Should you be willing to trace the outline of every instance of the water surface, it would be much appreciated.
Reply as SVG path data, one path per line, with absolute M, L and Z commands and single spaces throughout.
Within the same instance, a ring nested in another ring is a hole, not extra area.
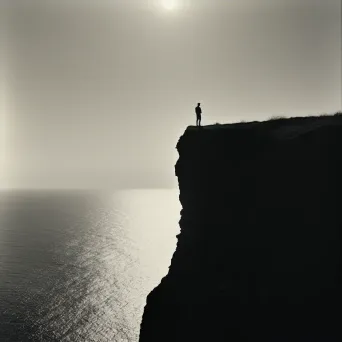
M 176 245 L 176 236 L 180 230 L 178 224 L 180 207 L 177 190 L 125 190 L 109 194 L 98 192 L 31 191 L 0 192 L 0 341 L 97 341 L 138 341 L 140 324 L 147 294 L 155 287 L 166 274 Z

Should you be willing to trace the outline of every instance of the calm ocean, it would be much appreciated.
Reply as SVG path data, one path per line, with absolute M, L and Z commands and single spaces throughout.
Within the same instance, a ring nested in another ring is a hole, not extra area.
M 155 287 L 166 274 L 176 245 L 176 236 L 179 231 L 180 204 L 178 198 L 178 190 L 124 190 L 109 194 L 102 192 L 30 191 L 0 192 L 0 341 L 73 341 L 99 342 L 118 341 L 138 341 L 140 324 L 147 294 Z

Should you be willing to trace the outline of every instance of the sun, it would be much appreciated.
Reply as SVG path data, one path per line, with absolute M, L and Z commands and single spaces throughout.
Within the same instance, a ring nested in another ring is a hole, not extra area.
M 170 11 L 176 9 L 178 0 L 162 0 L 162 5 L 165 9 Z

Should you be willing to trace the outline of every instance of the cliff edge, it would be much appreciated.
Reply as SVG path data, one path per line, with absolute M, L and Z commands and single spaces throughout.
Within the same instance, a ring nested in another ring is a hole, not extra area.
M 341 297 L 342 153 L 342 115 L 280 119 L 268 121 L 207 126 L 200 128 L 189 126 L 177 144 L 179 158 L 175 168 L 178 179 L 182 207 L 177 247 L 172 259 L 168 274 L 148 296 L 140 331 L 140 342 L 238 341 L 341 341 Z

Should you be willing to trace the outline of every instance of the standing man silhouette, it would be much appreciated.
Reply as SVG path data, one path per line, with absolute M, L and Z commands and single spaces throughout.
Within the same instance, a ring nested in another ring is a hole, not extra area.
M 200 104 L 199 102 L 196 108 L 195 107 L 196 117 L 196 126 L 199 126 L 200 128 L 201 124 L 201 117 L 202 111 L 200 105 Z

